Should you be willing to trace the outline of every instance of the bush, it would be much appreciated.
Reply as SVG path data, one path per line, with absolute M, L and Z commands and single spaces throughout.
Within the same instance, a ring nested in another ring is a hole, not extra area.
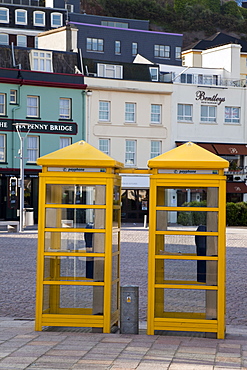
M 235 203 L 230 202 L 226 204 L 226 222 L 227 226 L 247 226 L 247 203 L 243 202 Z
M 196 212 L 190 211 L 182 211 L 178 213 L 178 218 L 177 220 L 178 224 L 186 226 L 193 226 L 191 225 L 197 226 L 202 225 L 206 225 L 206 213 L 202 211 L 203 212 L 197 211 Z M 189 207 L 206 207 L 206 201 L 200 201 L 202 202 L 195 201 L 191 201 L 193 202 L 185 202 L 182 206 Z

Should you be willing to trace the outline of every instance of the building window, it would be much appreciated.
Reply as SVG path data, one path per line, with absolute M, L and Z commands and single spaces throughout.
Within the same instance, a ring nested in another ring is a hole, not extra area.
M 27 37 L 24 35 L 17 35 L 17 46 L 22 47 L 27 47 Z
M 17 90 L 10 90 L 10 104 L 17 104 Z
M 35 50 L 31 50 L 30 56 L 31 60 L 31 69 L 37 71 L 39 71 L 52 72 L 53 68 L 52 67 L 52 52 L 48 52 Z
M 6 94 L 4 93 L 0 93 L 0 115 L 2 116 L 6 116 Z
M 240 108 L 238 107 L 225 107 L 225 123 L 240 123 Z
M 55 13 L 51 13 L 51 27 L 58 28 L 56 27 L 61 27 L 62 25 L 62 15 L 63 14 L 59 13 L 53 12 Z
M 180 121 L 188 122 L 192 122 L 192 114 L 193 106 L 189 104 L 178 104 L 177 115 L 177 120 Z
M 120 28 L 128 28 L 128 23 L 122 22 L 105 21 L 101 21 L 101 25 L 109 27 Z
M 6 162 L 6 135 L 2 134 L 0 134 L 0 162 Z
M 110 154 L 110 139 L 99 139 L 99 150 L 108 155 Z
M 175 47 L 175 58 L 177 59 L 181 59 L 181 47 Z
M 136 104 L 134 103 L 125 103 L 125 122 L 136 122 Z
M 9 36 L 8 34 L 0 33 L 0 44 L 3 45 L 9 45 Z
M 34 11 L 33 16 L 33 22 L 34 26 L 45 26 L 45 13 L 41 11 Z
M 34 136 L 28 135 L 27 138 L 27 162 L 32 163 L 36 163 L 36 161 L 39 156 L 39 138 L 38 136 Z
M 201 108 L 201 122 L 216 123 L 216 108 L 217 107 L 213 106 L 202 105 Z
M 157 72 L 159 72 L 157 67 L 150 67 L 149 69 L 152 82 L 153 81 L 158 81 L 159 77 L 159 73 Z
M 154 45 L 154 55 L 155 57 L 164 58 L 170 58 L 170 46 L 166 45 Z
M 150 158 L 153 158 L 161 154 L 161 141 L 151 141 L 151 145 Z
M 160 124 L 161 122 L 161 105 L 153 104 L 151 104 L 151 123 L 153 123 Z
M 74 11 L 74 5 L 73 4 L 69 4 L 65 3 L 65 8 L 69 13 L 73 13 Z
M 115 41 L 115 54 L 117 55 L 121 54 L 121 42 L 119 41 Z
M 22 9 L 16 9 L 15 12 L 15 22 L 16 24 L 25 25 L 27 24 L 27 11 Z
M 9 9 L 6 8 L 2 8 L 1 6 L 0 11 L 0 23 L 9 23 Z
M 87 38 L 87 51 L 104 52 L 104 41 L 103 39 L 91 38 Z
M 136 42 L 132 42 L 132 56 L 136 56 L 138 53 L 138 44 Z
M 99 121 L 110 121 L 110 102 L 106 101 L 99 101 Z
M 125 160 L 125 165 L 136 165 L 136 141 L 134 140 L 126 140 Z
M 59 118 L 62 119 L 71 119 L 72 115 L 71 114 L 71 99 L 69 98 L 60 98 L 59 103 Z
M 27 117 L 39 117 L 39 97 L 37 96 L 27 96 Z
M 115 78 L 122 79 L 123 77 L 123 66 L 119 65 L 102 64 L 98 63 L 97 68 L 97 73 L 98 77 Z
M 60 149 L 61 149 L 67 146 L 71 145 L 71 137 L 60 137 Z
M 192 74 L 181 74 L 180 78 L 180 82 L 183 83 L 192 84 L 193 80 L 193 78 Z

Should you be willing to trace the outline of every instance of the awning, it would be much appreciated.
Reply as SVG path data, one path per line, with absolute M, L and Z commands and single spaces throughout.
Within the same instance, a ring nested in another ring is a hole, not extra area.
M 196 143 L 196 142 L 194 143 L 201 147 L 209 151 L 210 152 L 215 153 L 213 154 L 218 154 L 213 146 L 213 144 L 209 143 Z M 183 142 L 176 142 L 176 145 L 179 146 L 185 143 Z
M 208 143 L 199 143 L 195 142 L 197 145 L 217 155 L 247 155 L 247 144 L 228 144 Z M 180 146 L 186 142 L 176 141 L 176 146 Z
M 247 187 L 244 182 L 227 182 L 226 185 L 226 192 L 229 193 L 247 193 Z
M 214 147 L 219 155 L 247 155 L 247 145 L 243 144 L 213 144 Z

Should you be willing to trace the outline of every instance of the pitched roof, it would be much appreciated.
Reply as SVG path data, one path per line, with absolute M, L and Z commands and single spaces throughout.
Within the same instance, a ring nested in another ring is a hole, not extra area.
M 200 40 L 192 44 L 188 47 L 187 46 L 186 50 L 192 49 L 199 50 L 205 50 L 210 48 L 227 44 L 232 43 L 236 44 L 240 44 L 242 47 L 241 51 L 243 52 L 247 52 L 247 41 L 242 40 L 236 37 L 225 34 L 221 32 L 219 32 L 215 34 L 206 39 Z

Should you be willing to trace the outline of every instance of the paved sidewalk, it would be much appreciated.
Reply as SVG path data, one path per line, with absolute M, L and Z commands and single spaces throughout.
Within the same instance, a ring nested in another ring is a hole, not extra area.
M 227 326 L 226 340 L 222 340 L 184 336 L 162 336 L 158 335 L 148 336 L 142 333 L 138 335 L 112 334 L 83 333 L 78 329 L 61 329 L 52 331 L 34 332 L 34 321 L 18 320 L 6 318 L 0 318 L 0 369 L 58 370 L 65 369 L 83 369 L 87 370 L 94 369 L 115 369 L 162 370 L 166 369 L 173 370 L 198 370 L 247 369 L 247 327 Z

